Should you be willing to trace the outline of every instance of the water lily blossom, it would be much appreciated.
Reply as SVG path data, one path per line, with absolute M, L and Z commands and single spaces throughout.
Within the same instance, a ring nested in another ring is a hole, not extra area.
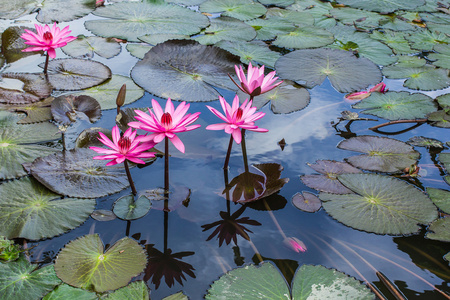
M 235 66 L 235 70 L 240 82 L 240 85 L 238 84 L 230 77 L 233 82 L 238 86 L 240 90 L 249 95 L 250 95 L 251 99 L 255 96 L 265 93 L 273 89 L 282 83 L 282 81 L 275 83 L 278 77 L 274 77 L 276 73 L 275 71 L 270 72 L 268 75 L 264 76 L 264 66 L 259 67 L 254 67 L 249 63 L 248 71 L 246 76 L 242 66 Z
M 25 29 L 26 33 L 23 33 L 20 37 L 26 40 L 25 44 L 34 46 L 22 50 L 23 52 L 42 51 L 46 51 L 51 58 L 55 58 L 56 54 L 55 49 L 64 46 L 77 38 L 73 36 L 69 36 L 70 33 L 69 26 L 67 26 L 61 30 L 60 28 L 56 26 L 55 22 L 51 28 L 47 25 L 42 26 L 37 24 L 35 26 L 37 33 L 33 33 L 35 32 Z
M 146 113 L 139 110 L 134 111 L 138 114 L 135 117 L 138 121 L 127 123 L 131 127 L 136 128 L 151 132 L 153 133 L 146 137 L 148 140 L 152 140 L 156 143 L 160 143 L 166 136 L 180 152 L 185 153 L 185 147 L 183 143 L 176 134 L 181 132 L 194 130 L 200 127 L 200 125 L 195 125 L 187 126 L 189 125 L 197 120 L 200 114 L 200 112 L 186 114 L 190 106 L 190 105 L 185 102 L 180 103 L 176 109 L 175 109 L 170 97 L 166 103 L 164 112 L 156 100 L 152 99 L 152 104 L 153 112 L 148 108 L 149 114 Z
M 105 165 L 107 166 L 116 165 L 128 160 L 135 163 L 142 164 L 146 163 L 140 158 L 150 158 L 155 156 L 155 152 L 144 152 L 155 146 L 155 142 L 148 142 L 146 136 L 136 136 L 137 132 L 132 130 L 132 128 L 128 128 L 122 136 L 117 125 L 112 128 L 112 142 L 104 133 L 99 132 L 100 136 L 99 141 L 111 149 L 107 149 L 93 146 L 89 148 L 99 153 L 102 153 L 106 155 L 92 157 L 93 159 L 108 160 L 112 160 Z
M 240 144 L 242 139 L 241 128 L 244 129 L 259 132 L 268 132 L 268 129 L 259 128 L 253 123 L 261 118 L 266 114 L 262 112 L 256 112 L 257 108 L 252 106 L 252 101 L 245 100 L 243 104 L 239 107 L 239 97 L 236 95 L 231 106 L 227 103 L 223 97 L 219 96 L 219 100 L 225 115 L 224 115 L 213 107 L 207 106 L 210 111 L 226 123 L 221 123 L 209 125 L 205 128 L 208 130 L 225 130 L 226 133 L 231 134 L 236 143 Z
M 389 90 L 387 89 L 386 88 L 386 84 L 382 82 L 376 85 L 368 91 L 364 91 L 352 93 L 345 96 L 345 99 L 353 101 L 359 101 L 364 99 L 370 96 L 372 92 L 379 92 L 384 94 L 385 93 Z

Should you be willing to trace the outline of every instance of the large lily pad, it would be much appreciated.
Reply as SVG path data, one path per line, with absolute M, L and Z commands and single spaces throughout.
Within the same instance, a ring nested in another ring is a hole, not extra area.
M 52 91 L 52 87 L 49 82 L 47 78 L 42 74 L 20 73 L 2 73 L 3 81 L 6 78 L 17 80 L 20 87 L 19 86 L 12 89 L 0 88 L 0 103 L 5 104 L 27 104 L 37 102 L 42 99 L 49 97 Z
M 46 123 L 27 125 L 20 125 L 15 123 L 21 119 L 13 114 L 6 112 L 0 112 L 0 147 L 1 151 L 0 158 L 0 179 L 10 179 L 25 176 L 27 173 L 23 170 L 22 163 L 29 163 L 41 156 L 52 154 L 58 150 L 40 145 L 33 144 L 57 139 L 62 136 L 58 133 L 58 128 L 52 124 Z
M 65 22 L 80 18 L 85 16 L 92 12 L 96 8 L 95 3 L 96 5 L 96 0 L 46 0 L 39 4 L 39 9 L 38 14 L 36 17 L 37 20 L 42 23 Z
M 330 10 L 330 14 L 341 23 L 345 25 L 353 26 L 354 25 L 359 28 L 366 28 L 370 29 L 375 28 L 379 26 L 379 21 L 384 17 L 377 13 L 364 10 L 357 9 L 349 7 L 337 7 Z
M 89 216 L 93 212 L 96 203 L 94 199 L 61 198 L 61 196 L 53 193 L 32 178 L 27 177 L 22 179 L 5 183 L 0 186 L 0 234 L 10 238 L 15 238 L 19 237 L 34 240 L 38 240 L 59 235 L 82 224 Z
M 108 290 L 113 290 L 124 286 L 129 282 L 131 278 L 137 275 L 143 271 L 147 262 L 145 251 L 137 242 L 130 238 L 126 237 L 118 241 L 104 253 L 104 246 L 99 236 L 95 235 L 87 235 L 70 242 L 60 252 L 55 262 L 55 270 L 59 278 L 65 282 L 73 286 L 80 287 L 98 292 L 104 292 Z
M 199 8 L 201 12 L 212 13 L 221 13 L 222 16 L 232 17 L 244 21 L 254 19 L 266 13 L 267 9 L 260 3 L 249 0 L 209 0 L 202 3 Z
M 41 268 L 34 264 L 31 264 L 23 257 L 16 261 L 8 263 L 0 263 L 0 298 L 3 300 L 16 300 L 20 299 L 35 300 L 40 299 L 57 285 L 61 283 L 55 273 L 53 265 L 49 265 Z
M 77 118 L 88 121 L 93 123 L 100 119 L 101 115 L 101 111 L 99 103 L 93 98 L 89 96 L 85 95 L 76 96 L 72 95 L 63 95 L 54 99 L 54 100 L 51 104 L 51 111 L 55 121 L 59 123 L 64 125 L 68 125 L 76 121 Z
M 430 65 L 426 65 L 421 67 L 403 67 L 395 65 L 383 68 L 383 74 L 388 78 L 394 79 L 398 79 L 409 78 L 404 82 L 404 86 L 411 89 L 428 91 L 442 89 L 448 87 L 450 84 L 450 78 L 448 74 L 449 71 L 446 69 L 436 68 Z
M 214 282 L 205 297 L 206 300 L 221 299 L 292 299 L 298 300 L 315 299 L 358 299 L 363 300 L 376 298 L 368 288 L 355 279 L 335 270 L 326 268 L 322 266 L 303 265 L 297 271 L 293 280 L 292 296 L 288 285 L 279 270 L 271 262 L 263 262 L 259 266 L 251 265 L 229 271 L 218 280 Z
M 296 26 L 290 21 L 282 18 L 276 17 L 266 19 L 260 19 L 260 18 L 247 21 L 245 23 L 251 26 L 255 29 L 257 34 L 256 38 L 260 40 L 270 40 L 275 38 L 279 34 L 283 33 L 287 33 L 293 30 Z
M 300 177 L 303 183 L 307 186 L 314 189 L 324 192 L 338 194 L 347 194 L 352 192 L 337 180 L 337 176 L 341 174 L 354 173 L 362 173 L 362 171 L 345 162 L 341 162 L 325 160 L 319 160 L 314 164 L 307 164 L 316 171 L 322 175 L 303 175 Z
M 76 288 L 66 284 L 62 284 L 57 287 L 51 292 L 45 296 L 42 300 L 65 300 L 69 299 L 84 300 L 97 300 L 98 298 L 96 294 L 92 292 L 78 288 Z
M 89 88 L 102 83 L 111 77 L 111 70 L 106 66 L 101 63 L 92 60 L 74 59 L 54 59 L 49 62 L 48 67 L 48 76 L 50 84 L 57 90 L 77 90 Z M 43 63 L 39 66 L 43 67 Z
M 412 119 L 425 118 L 426 115 L 437 110 L 432 98 L 424 94 L 416 93 L 411 94 L 405 91 L 399 92 L 394 92 L 390 91 L 386 93 L 372 93 L 369 97 L 354 105 L 353 108 L 364 109 L 363 113 L 374 115 L 389 120 Z
M 411 47 L 418 50 L 423 51 L 431 51 L 435 45 L 439 45 L 443 44 L 446 45 L 450 43 L 450 38 L 446 34 L 433 31 L 434 32 L 424 29 L 415 33 L 405 37 L 411 43 Z
M 361 230 L 382 234 L 390 234 L 395 235 L 417 233 L 421 227 L 417 224 L 428 224 L 438 217 L 436 208 L 426 194 L 413 186 L 403 181 L 391 177 L 372 174 L 344 174 L 338 176 L 339 181 L 356 194 L 337 195 L 324 193 L 320 193 L 319 197 L 322 201 L 323 208 L 334 218 L 348 226 Z
M 120 44 L 112 38 L 92 37 L 91 36 L 87 37 L 83 35 L 79 35 L 77 39 L 71 42 L 62 48 L 62 51 L 66 54 L 73 57 L 85 57 L 92 58 L 94 55 L 94 53 L 102 57 L 107 58 L 111 58 L 119 54 L 121 50 Z
M 338 2 L 349 6 L 361 9 L 372 11 L 388 13 L 393 12 L 399 10 L 411 10 L 417 7 L 425 4 L 425 0 L 398 0 L 394 1 L 386 0 L 339 0 Z
M 320 84 L 328 77 L 334 88 L 341 92 L 350 92 L 363 90 L 369 86 L 380 82 L 382 78 L 379 68 L 372 62 L 365 58 L 357 58 L 350 52 L 339 50 L 320 48 L 322 49 L 309 49 L 297 50 L 283 56 L 276 62 L 275 67 L 280 77 L 293 80 L 310 88 Z
M 105 167 L 106 163 L 104 160 L 95 160 L 91 158 L 97 154 L 93 150 L 78 148 L 73 150 L 63 152 L 59 152 L 45 157 L 41 157 L 35 160 L 31 167 L 31 174 L 49 189 L 57 193 L 73 197 L 95 198 L 104 196 L 115 193 L 123 189 L 129 185 L 128 180 L 125 173 L 121 167 Z
M 308 12 L 297 11 L 288 9 L 284 9 L 272 7 L 273 8 L 269 8 L 266 14 L 266 19 L 274 21 L 282 20 L 291 22 L 293 24 L 297 27 L 310 26 L 314 26 L 314 19 L 313 15 Z M 289 8 L 291 7 L 293 6 L 289 6 Z
M 333 43 L 334 39 L 333 34 L 326 30 L 318 27 L 312 27 L 302 26 L 304 27 L 299 27 L 290 32 L 278 34 L 276 40 L 272 43 L 275 45 L 281 47 L 298 49 L 315 48 L 325 46 Z
M 431 231 L 426 234 L 426 237 L 430 239 L 442 241 L 446 242 L 450 242 L 450 218 L 448 217 L 444 217 L 446 218 L 441 218 L 437 220 L 432 223 L 431 224 L 428 229 Z
M 128 299 L 133 300 L 131 299 L 142 300 L 148 300 L 149 298 L 149 291 L 147 286 L 144 281 L 135 281 L 137 282 L 133 282 L 126 286 L 117 290 L 110 294 L 104 299 L 107 300 L 121 300 Z
M 191 35 L 199 32 L 201 28 L 208 26 L 209 22 L 207 17 L 199 13 L 177 5 L 162 3 L 157 4 L 148 1 L 140 3 L 133 2 L 127 3 L 118 3 L 102 7 L 95 10 L 94 14 L 101 17 L 109 18 L 111 19 L 91 20 L 85 22 L 86 28 L 95 34 L 104 37 L 114 37 L 130 41 L 139 42 L 138 37 L 148 34 L 170 33 L 187 35 Z
M 256 37 L 256 33 L 255 29 L 251 26 L 239 20 L 233 18 L 227 17 L 220 17 L 211 20 L 210 26 L 201 32 L 204 33 L 193 38 L 200 43 L 206 45 L 211 45 L 216 43 L 222 40 L 237 41 L 249 41 Z
M 398 140 L 384 137 L 370 136 L 358 136 L 340 142 L 337 147 L 341 149 L 350 150 L 366 154 L 357 156 L 353 156 L 346 159 L 349 163 L 356 167 L 366 170 L 393 173 L 400 173 L 405 169 L 416 163 L 420 156 L 418 152 L 414 150 L 412 146 Z
M 220 94 L 211 86 L 234 90 L 236 89 L 227 74 L 235 72 L 234 65 L 239 65 L 239 59 L 235 56 L 224 50 L 214 47 L 201 45 L 194 41 L 180 40 L 173 40 L 158 45 L 152 48 L 146 55 L 143 60 L 138 62 L 133 68 L 131 72 L 131 76 L 136 83 L 154 95 L 165 98 L 170 98 L 174 100 L 195 101 L 210 101 L 218 98 Z

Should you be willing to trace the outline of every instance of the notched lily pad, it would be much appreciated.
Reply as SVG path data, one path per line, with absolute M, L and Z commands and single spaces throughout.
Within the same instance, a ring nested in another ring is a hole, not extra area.
M 38 123 L 52 120 L 53 118 L 50 107 L 52 102 L 54 99 L 53 97 L 49 97 L 44 100 L 27 105 L 9 106 L 5 106 L 12 110 L 24 113 L 27 115 L 26 117 L 17 122 L 17 124 L 27 124 Z
M 89 96 L 83 95 L 78 96 L 70 95 L 63 95 L 54 99 L 51 105 L 51 111 L 54 119 L 57 122 L 64 125 L 68 125 L 76 121 L 77 118 L 88 121 L 93 123 L 101 118 L 101 111 L 100 104 L 93 98 Z
M 59 278 L 70 285 L 98 292 L 104 292 L 108 290 L 114 290 L 124 286 L 135 276 L 142 272 L 147 263 L 146 255 L 144 250 L 135 240 L 126 237 L 118 241 L 105 252 L 103 243 L 97 234 L 93 235 L 87 235 L 72 241 L 63 248 L 59 253 L 55 262 L 55 270 Z
M 145 56 L 143 60 L 139 61 L 133 68 L 131 72 L 131 76 L 136 83 L 154 95 L 164 98 L 170 98 L 174 100 L 195 101 L 208 101 L 217 99 L 220 94 L 212 87 L 236 90 L 227 74 L 235 72 L 234 65 L 239 65 L 240 61 L 237 57 L 224 50 L 214 47 L 201 45 L 194 41 L 182 40 L 171 40 L 153 47 Z
M 401 180 L 390 177 L 373 174 L 344 174 L 338 176 L 339 181 L 355 193 L 353 194 L 337 195 L 324 193 L 320 193 L 319 197 L 322 201 L 323 208 L 334 218 L 346 225 L 360 230 L 382 234 L 390 234 L 394 235 L 409 234 L 419 231 L 420 227 L 418 224 L 428 224 L 437 218 L 437 212 L 436 208 L 428 197 L 422 191 L 407 183 Z
M 283 33 L 278 34 L 276 39 L 273 44 L 280 47 L 298 49 L 316 48 L 325 46 L 330 44 L 334 42 L 334 38 L 333 34 L 326 30 L 318 27 L 306 26 L 301 26 L 303 27 L 298 27 L 293 30 L 289 32 Z
M 126 220 L 131 220 L 138 219 L 146 215 L 149 211 L 151 207 L 151 203 L 149 199 L 145 196 L 135 197 L 132 193 L 121 197 L 114 202 L 113 211 L 116 216 L 121 219 Z
M 38 14 L 36 17 L 37 20 L 42 23 L 65 22 L 74 20 L 85 16 L 95 10 L 96 6 L 95 7 L 96 1 L 94 0 L 46 0 L 39 4 Z
M 398 140 L 384 137 L 370 136 L 358 136 L 340 142 L 337 147 L 341 149 L 354 151 L 366 154 L 357 156 L 353 156 L 346 159 L 349 163 L 356 167 L 367 170 L 391 173 L 401 173 L 406 168 L 416 163 L 420 156 L 418 152 L 414 150 L 412 146 Z
M 206 45 L 211 45 L 223 40 L 234 41 L 249 41 L 254 39 L 256 35 L 256 32 L 254 28 L 241 21 L 234 18 L 226 17 L 219 17 L 211 20 L 210 26 L 203 30 L 200 34 L 193 38 L 200 43 Z
M 111 70 L 103 64 L 92 60 L 86 60 L 73 58 L 71 59 L 55 59 L 50 61 L 48 65 L 48 76 L 50 84 L 57 90 L 78 90 L 92 87 L 102 83 L 111 77 Z M 43 68 L 44 64 L 38 65 Z
M 92 159 L 96 154 L 93 150 L 78 148 L 73 150 L 63 152 L 59 152 L 45 157 L 41 157 L 35 160 L 31 167 L 31 174 L 49 189 L 60 194 L 75 197 L 97 198 L 118 192 L 129 185 L 128 180 L 124 172 L 122 167 L 105 167 L 106 163 L 104 160 L 96 160 Z
M 424 136 L 413 136 L 415 137 L 411 137 L 407 142 L 409 144 L 413 146 L 416 146 L 430 148 L 438 148 L 442 149 L 444 148 L 444 144 L 440 141 L 436 139 L 423 137 Z
M 426 237 L 430 239 L 437 240 L 445 242 L 450 242 L 450 219 L 449 217 L 445 217 L 439 219 L 435 221 L 429 226 L 428 230 L 431 231 L 426 234 Z
M 308 212 L 314 212 L 318 211 L 321 207 L 321 201 L 315 194 L 308 192 L 305 191 L 301 193 L 296 193 L 292 198 L 292 202 L 295 207 L 303 211 Z
M 383 68 L 383 73 L 387 78 L 396 79 L 400 79 L 407 78 L 403 85 L 411 89 L 418 90 L 430 91 L 434 90 L 443 89 L 450 85 L 450 78 L 448 75 L 448 70 L 446 69 L 437 68 L 431 65 L 427 65 L 420 67 L 403 67 L 395 65 Z
M 102 57 L 107 58 L 111 58 L 119 54 L 121 50 L 120 44 L 115 40 L 111 38 L 106 38 L 91 36 L 87 37 L 83 35 L 79 35 L 77 39 L 69 43 L 65 46 L 61 48 L 64 53 L 72 57 L 83 57 L 92 58 L 94 55 L 94 53 Z

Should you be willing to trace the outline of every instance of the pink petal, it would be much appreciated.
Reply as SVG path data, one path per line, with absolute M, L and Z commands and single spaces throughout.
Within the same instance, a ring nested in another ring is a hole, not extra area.
M 170 140 L 173 144 L 180 152 L 185 153 L 185 147 L 181 140 L 177 137 L 179 136 L 174 135 Z
M 242 134 L 240 129 L 236 129 L 232 131 L 232 136 L 236 143 L 239 144 L 241 143 L 242 138 Z

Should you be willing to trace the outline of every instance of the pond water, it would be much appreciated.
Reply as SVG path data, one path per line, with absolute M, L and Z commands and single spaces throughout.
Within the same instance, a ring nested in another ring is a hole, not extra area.
M 227 200 L 224 191 L 226 184 L 245 170 L 241 147 L 234 142 L 228 172 L 224 173 L 223 166 L 230 137 L 222 131 L 205 130 L 206 125 L 218 123 L 218 119 L 205 106 L 209 105 L 220 110 L 219 101 L 203 102 L 190 102 L 189 113 L 202 112 L 196 123 L 202 126 L 198 129 L 178 134 L 187 149 L 183 154 L 170 144 L 170 183 L 172 191 L 179 191 L 170 202 L 170 212 L 164 211 L 164 200 L 153 200 L 151 209 L 144 217 L 130 221 L 123 220 L 99 221 L 89 217 L 82 225 L 55 237 L 39 240 L 15 239 L 31 248 L 30 262 L 53 263 L 59 251 L 71 241 L 89 234 L 98 234 L 107 248 L 128 235 L 148 250 L 149 265 L 162 269 L 143 272 L 132 280 L 146 280 L 153 299 L 160 299 L 181 291 L 191 299 L 202 299 L 212 284 L 228 271 L 249 264 L 258 264 L 261 260 L 274 262 L 290 282 L 296 269 L 304 264 L 325 266 L 373 284 L 389 299 L 395 299 L 376 275 L 376 271 L 381 272 L 395 284 L 408 299 L 446 299 L 433 286 L 449 294 L 449 263 L 443 258 L 450 250 L 447 242 L 426 238 L 429 223 L 421 224 L 419 232 L 408 234 L 379 234 L 352 228 L 336 220 L 323 208 L 313 213 L 301 211 L 292 204 L 292 197 L 299 192 L 308 192 L 318 195 L 319 191 L 306 186 L 299 176 L 317 174 L 309 165 L 321 160 L 342 161 L 358 153 L 336 147 L 344 140 L 364 136 L 389 137 L 405 142 L 415 136 L 423 136 L 445 142 L 449 141 L 448 129 L 431 126 L 425 123 L 412 129 L 401 132 L 415 124 L 397 124 L 382 128 L 383 132 L 376 132 L 368 128 L 388 121 L 366 114 L 355 108 L 327 80 L 309 90 L 310 102 L 304 109 L 286 114 L 274 114 L 269 104 L 259 109 L 267 115 L 256 122 L 258 126 L 270 130 L 266 134 L 247 131 L 245 139 L 248 165 L 275 163 L 281 165 L 281 178 L 289 179 L 276 193 L 247 204 L 237 203 Z M 428 188 L 448 190 L 449 186 L 443 178 L 447 172 L 436 158 L 439 152 L 448 152 L 448 145 L 442 149 L 414 147 L 420 154 L 418 162 L 419 176 L 397 178 L 424 191 Z M 160 157 L 144 168 L 132 168 L 131 173 L 138 192 L 164 187 L 164 158 Z M 78 120 L 67 128 L 65 140 L 67 149 L 72 149 L 79 134 L 86 128 L 99 127 L 110 129 L 115 125 L 116 109 L 103 110 L 101 118 L 93 124 L 84 120 Z M 120 54 L 109 59 L 94 55 L 93 59 L 108 66 L 112 74 L 128 76 L 139 59 L 130 54 L 122 42 Z M 249 218 L 241 223 L 248 231 L 248 240 L 237 234 L 237 243 L 232 240 L 232 230 L 221 232 L 231 240 L 220 242 L 217 234 L 213 235 L 223 216 L 239 213 L 237 219 Z M 2 72 L 42 72 L 38 65 L 44 62 L 44 56 L 32 55 L 7 65 Z M 85 21 L 103 19 L 90 14 L 82 18 L 57 24 L 61 28 L 70 25 L 71 35 L 94 35 L 84 27 Z M 129 187 L 111 195 L 97 198 L 95 209 L 111 210 L 115 201 L 131 193 Z M 336 126 L 342 111 L 358 112 L 363 117 L 378 119 L 378 121 L 354 121 L 348 129 L 346 120 Z M 150 107 L 153 98 L 163 106 L 166 100 L 146 92 L 142 97 L 124 108 Z M 390 91 L 414 91 L 403 86 L 404 80 L 383 78 Z M 170 250 L 174 253 L 184 252 L 175 258 L 183 263 L 165 262 L 158 253 Z M 297 238 L 306 251 L 297 252 L 286 244 L 286 238 Z M 18 18 L 15 25 L 33 27 L 35 14 Z M 230 104 L 236 92 L 224 89 L 218 90 Z M 423 92 L 433 98 L 448 93 L 449 89 Z M 62 141 L 58 140 L 45 144 L 62 151 Z M 57 58 L 70 57 L 57 48 Z M 14 21 L 4 21 L 1 28 L 6 29 Z M 154 147 L 164 153 L 164 142 Z M 1 185 L 18 179 L 7 179 Z M 168 90 L 175 83 L 167 82 Z M 384 176 L 395 176 L 387 173 L 378 172 Z M 286 145 L 279 145 L 282 139 Z

